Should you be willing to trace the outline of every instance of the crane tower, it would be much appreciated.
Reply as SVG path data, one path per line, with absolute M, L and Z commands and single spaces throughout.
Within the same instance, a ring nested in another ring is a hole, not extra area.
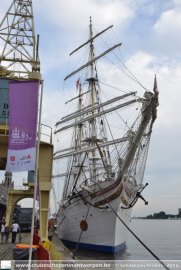
M 32 0 L 13 0 L 13 1 L 0 24 L 0 45 L 2 44 L 3 48 L 2 53 L 0 51 L 0 77 L 4 77 L 12 79 L 28 80 L 35 79 L 42 79 L 40 72 L 40 60 L 38 54 L 38 39 L 36 42 L 34 23 L 33 11 Z
M 43 92 L 43 85 L 42 76 L 40 72 L 40 61 L 38 53 L 39 41 L 39 35 L 36 40 L 35 32 L 32 0 L 13 0 L 8 10 L 0 23 L 0 170 L 5 170 L 7 160 L 9 129 L 9 82 L 14 81 L 39 80 L 41 87 L 38 92 Z M 39 198 L 40 220 L 40 227 L 38 233 L 45 248 L 49 249 L 48 230 L 47 231 L 48 221 L 50 196 L 52 169 L 53 153 L 52 134 L 49 142 L 45 142 L 40 139 L 38 164 L 37 164 L 39 184 Z M 6 220 L 9 227 L 12 223 L 13 211 L 16 203 L 25 198 L 32 198 L 34 194 L 34 182 L 31 181 L 25 184 L 29 187 L 27 191 L 19 190 L 9 190 L 6 213 Z M 37 135 L 41 134 L 41 130 L 39 128 Z

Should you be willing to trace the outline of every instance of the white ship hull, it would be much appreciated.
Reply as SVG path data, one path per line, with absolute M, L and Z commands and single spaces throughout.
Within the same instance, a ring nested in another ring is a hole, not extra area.
M 82 220 L 86 220 L 88 225 L 87 231 L 83 231 L 81 238 L 80 237 L 79 247 L 92 250 L 109 253 L 113 254 L 117 252 L 125 246 L 127 234 L 127 229 L 124 224 L 120 221 L 113 211 L 109 208 L 105 209 L 101 209 L 90 206 L 89 212 L 88 212 L 89 204 L 85 205 L 83 201 L 80 199 L 75 202 L 62 211 L 61 215 L 58 218 L 58 226 L 57 230 L 59 238 L 66 244 L 76 246 L 80 236 L 81 232 L 80 224 Z M 114 200 L 110 204 L 111 206 L 117 214 L 124 222 L 128 227 L 130 222 L 132 208 L 128 209 L 122 209 L 121 206 L 126 207 L 121 200 L 120 196 Z M 100 200 L 114 193 L 116 189 L 115 189 L 105 194 L 105 197 L 101 196 L 98 197 Z M 127 197 L 128 203 L 134 200 Z M 86 219 L 87 211 L 88 213 L 87 219 Z
M 76 52 L 87 44 L 90 45 L 89 57 L 87 62 L 76 70 L 69 74 L 64 80 L 66 80 L 75 74 L 81 71 L 82 82 L 78 79 L 75 86 L 79 89 L 79 95 L 68 100 L 65 104 L 77 100 L 76 107 L 72 105 L 68 114 L 64 116 L 56 123 L 57 129 L 54 134 L 67 130 L 67 136 L 64 134 L 60 145 L 67 144 L 67 140 L 72 132 L 69 148 L 64 148 L 54 153 L 54 160 L 67 158 L 67 165 L 66 170 L 54 177 L 65 177 L 65 182 L 58 217 L 57 231 L 60 239 L 66 243 L 76 246 L 79 242 L 79 247 L 114 254 L 125 246 L 127 234 L 127 226 L 129 226 L 132 208 L 136 203 L 138 198 L 142 198 L 147 205 L 147 203 L 140 194 L 145 187 L 142 185 L 149 145 L 153 124 L 157 116 L 158 96 L 156 77 L 154 83 L 154 94 L 148 91 L 144 93 L 143 98 L 139 98 L 134 95 L 138 92 L 122 91 L 127 94 L 117 96 L 115 90 L 123 90 L 113 87 L 108 95 L 103 93 L 99 84 L 97 69 L 97 60 L 122 44 L 122 42 L 110 48 L 94 58 L 94 49 L 93 40 L 113 26 L 111 26 L 94 36 L 93 35 L 92 22 L 90 18 L 89 33 L 89 39 L 70 54 Z M 132 74 L 129 75 L 123 72 L 131 78 Z M 137 82 L 134 76 L 133 81 Z M 101 100 L 104 95 L 104 102 Z

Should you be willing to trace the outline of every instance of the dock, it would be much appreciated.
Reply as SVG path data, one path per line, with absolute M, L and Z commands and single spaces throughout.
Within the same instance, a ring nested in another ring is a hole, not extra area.
M 19 234 L 17 233 L 16 241 L 14 244 L 10 241 L 12 241 L 12 235 L 11 232 L 8 241 L 8 243 L 6 244 L 4 239 L 4 244 L 0 243 L 0 261 L 3 260 L 13 260 L 13 248 L 15 248 L 18 243 L 19 245 Z M 73 255 L 69 249 L 65 247 L 61 240 L 59 239 L 57 235 L 52 228 L 50 234 L 53 236 L 52 241 L 56 247 L 58 252 L 61 254 L 62 260 L 72 260 L 72 257 Z M 26 233 L 21 233 L 22 239 L 20 244 L 29 244 L 30 242 L 30 232 L 24 232 Z
M 3 245 L 0 241 L 0 261 L 3 260 L 13 260 L 13 248 L 15 248 L 18 243 L 19 245 L 19 235 L 17 232 L 16 241 L 15 243 L 10 242 L 12 241 L 12 233 L 10 233 L 7 245 L 5 242 L 5 238 L 4 237 L 4 241 Z M 21 240 L 21 244 L 28 244 L 30 241 L 30 232 L 25 232 L 27 233 L 21 233 L 22 238 Z
M 53 228 L 51 228 L 50 233 L 53 236 L 52 241 L 56 247 L 58 252 L 61 254 L 62 258 L 62 260 L 72 260 L 73 253 L 67 248 L 59 238 L 55 232 Z

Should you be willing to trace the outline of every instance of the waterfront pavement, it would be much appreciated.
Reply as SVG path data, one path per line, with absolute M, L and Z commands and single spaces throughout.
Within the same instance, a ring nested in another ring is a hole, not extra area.
M 12 239 L 12 234 L 10 233 L 7 245 L 4 240 L 4 242 L 3 245 L 0 241 L 0 261 L 3 260 L 12 260 L 13 258 L 13 248 L 16 247 L 17 244 L 19 244 L 19 233 L 17 233 L 16 240 L 16 242 L 15 243 L 11 243 Z M 28 244 L 30 241 L 30 232 L 23 232 L 25 233 L 21 233 L 22 238 L 21 240 L 21 244 Z
M 65 260 L 72 260 L 73 253 L 71 253 L 71 251 L 66 247 L 65 246 L 62 242 L 58 237 L 53 228 L 51 228 L 50 233 L 53 236 L 52 241 L 56 247 L 58 251 L 62 255 L 62 259 Z
M 0 241 L 0 261 L 3 260 L 13 260 L 13 248 L 15 248 L 18 243 L 19 245 L 19 235 L 17 232 L 16 241 L 14 244 L 10 241 L 12 241 L 12 233 L 10 233 L 7 245 L 4 240 L 4 242 L 3 245 Z M 61 256 L 62 256 L 62 260 L 66 261 L 67 260 L 72 260 L 73 253 L 66 247 L 58 237 L 53 228 L 51 228 L 50 233 L 53 236 L 52 241 L 56 247 L 58 252 L 60 252 Z M 29 244 L 30 242 L 30 232 L 23 232 L 25 233 L 21 233 L 22 238 L 20 244 Z
M 56 247 L 59 253 L 60 251 L 62 258 L 62 263 L 72 263 L 76 262 L 71 258 L 73 257 L 73 253 L 66 247 L 58 237 L 53 228 L 51 226 L 50 234 L 53 236 L 52 241 Z M 72 270 L 82 270 L 82 267 L 77 267 L 70 266 L 63 269 Z M 84 265 L 84 270 L 90 270 L 93 268 L 88 268 L 88 267 Z M 75 260 L 79 260 L 76 256 L 75 259 Z M 95 269 L 95 270 L 99 270 L 100 268 L 99 269 Z M 106 268 L 105 270 L 107 270 Z

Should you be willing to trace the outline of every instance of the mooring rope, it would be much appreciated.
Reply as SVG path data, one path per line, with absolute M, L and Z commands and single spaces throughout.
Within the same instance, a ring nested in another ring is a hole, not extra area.
M 123 224 L 131 233 L 147 250 L 147 251 L 151 253 L 153 257 L 161 263 L 165 269 L 170 270 L 155 254 L 138 238 L 135 234 L 124 222 L 118 215 L 114 210 L 108 201 L 107 205 L 108 204 L 114 213 L 119 219 Z M 99 184 L 100 183 L 97 183 L 100 189 L 102 189 Z M 102 194 L 104 198 L 105 200 L 105 198 L 104 194 Z
M 153 257 L 161 263 L 165 269 L 170 270 L 154 253 L 138 238 L 135 234 L 124 222 L 118 215 L 114 210 L 108 201 L 107 203 L 111 209 L 118 218 L 123 224 L 130 232 L 147 250 L 147 251 L 151 253 Z M 77 245 L 76 249 L 73 256 L 73 260 L 75 258 L 75 254 L 78 248 L 79 243 L 82 233 L 83 229 L 82 228 L 81 232 Z M 89 205 L 88 211 L 86 217 L 87 220 L 88 213 L 91 205 L 84 197 L 84 199 Z M 102 190 L 102 189 L 99 184 L 98 182 L 94 183 L 98 185 L 101 190 Z M 105 194 L 102 194 L 104 198 L 105 199 L 106 199 L 104 195 Z
M 109 203 L 108 204 L 114 213 L 124 225 L 132 234 L 146 249 L 150 252 L 153 256 L 154 257 L 162 264 L 165 269 L 170 270 L 156 255 L 139 239 L 134 233 L 124 222 L 117 214 L 114 210 Z
M 84 224 L 81 229 L 81 231 L 77 244 L 75 251 L 74 250 L 72 259 L 75 259 L 75 257 L 79 244 L 83 231 L 86 225 L 87 224 Z M 86 222 L 87 219 L 91 204 L 90 203 L 88 209 L 85 219 Z M 81 199 L 83 200 L 82 197 Z

